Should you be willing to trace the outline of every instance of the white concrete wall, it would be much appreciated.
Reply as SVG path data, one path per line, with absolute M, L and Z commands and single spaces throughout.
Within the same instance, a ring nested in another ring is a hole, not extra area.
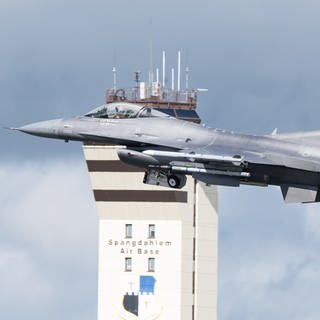
M 218 248 L 218 217 L 216 209 L 217 207 L 217 187 L 208 187 L 201 183 L 197 183 L 196 190 L 196 226 L 195 230 L 196 234 L 195 267 L 195 306 L 195 319 L 216 319 L 217 311 L 217 270 Z
M 98 320 L 133 319 L 188 320 L 216 320 L 217 282 L 217 196 L 215 187 L 207 187 L 201 183 L 196 183 L 192 178 L 188 177 L 186 186 L 181 190 L 189 193 L 187 202 L 174 202 L 96 201 L 100 221 L 99 228 L 99 275 Z M 90 174 L 93 190 L 139 190 L 172 191 L 173 189 L 142 184 L 143 172 L 97 172 L 91 171 Z M 137 293 L 139 289 L 139 277 L 152 275 L 156 280 L 154 294 L 140 295 L 139 300 L 139 317 L 126 311 L 123 306 L 123 297 L 126 292 L 131 291 Z M 118 160 L 115 147 L 97 146 L 84 146 L 84 152 L 86 160 Z M 156 224 L 156 239 L 148 239 L 147 231 L 149 224 Z M 125 224 L 133 224 L 133 239 L 125 239 Z M 147 272 L 147 262 L 149 257 L 155 257 L 155 272 Z M 132 257 L 132 272 L 124 271 L 124 263 L 125 257 Z M 143 242 L 152 240 L 159 241 L 150 245 Z M 167 241 L 171 242 L 170 246 L 159 245 Z

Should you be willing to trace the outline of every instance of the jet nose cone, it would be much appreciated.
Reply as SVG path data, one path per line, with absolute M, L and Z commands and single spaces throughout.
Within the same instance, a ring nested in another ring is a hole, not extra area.
M 15 129 L 28 134 L 44 137 L 46 137 L 53 138 L 58 136 L 60 127 L 61 125 L 61 119 L 55 119 L 57 120 L 40 121 L 42 122 L 32 123 Z

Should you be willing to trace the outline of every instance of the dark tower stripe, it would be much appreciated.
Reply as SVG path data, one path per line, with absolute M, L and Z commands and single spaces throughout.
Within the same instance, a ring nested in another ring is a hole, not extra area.
M 146 170 L 134 166 L 128 165 L 118 160 L 87 160 L 87 165 L 89 173 L 90 172 L 143 172 Z
M 144 190 L 94 190 L 94 196 L 96 201 L 107 202 L 111 201 L 124 202 L 174 202 L 187 203 L 188 197 L 187 192 L 183 191 L 166 191 Z

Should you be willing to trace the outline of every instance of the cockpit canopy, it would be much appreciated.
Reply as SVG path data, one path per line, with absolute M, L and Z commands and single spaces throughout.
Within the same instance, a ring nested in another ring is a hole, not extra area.
M 86 114 L 84 115 L 88 117 L 101 118 L 117 119 L 126 118 L 135 118 L 156 117 L 170 117 L 166 114 L 152 108 L 146 107 L 139 105 L 131 103 L 121 102 L 114 103 L 106 104 L 94 109 Z

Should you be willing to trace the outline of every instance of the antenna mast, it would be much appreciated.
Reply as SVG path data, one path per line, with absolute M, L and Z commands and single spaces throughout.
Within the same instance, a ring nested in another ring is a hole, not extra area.
M 190 88 L 189 87 L 189 74 L 190 70 L 188 66 L 187 66 L 185 70 L 186 74 L 186 89 Z
M 115 65 L 112 69 L 113 75 L 113 90 L 116 91 L 117 77 L 117 73 Z
M 162 86 L 164 89 L 165 85 L 165 79 L 166 73 L 165 75 L 166 69 L 166 52 L 164 51 L 162 51 L 162 77 L 163 75 L 162 82 Z
M 181 71 L 181 52 L 179 49 L 178 54 L 178 68 L 177 83 L 177 90 L 180 91 L 180 87 Z
M 171 84 L 171 89 L 174 90 L 174 86 L 175 88 L 174 83 L 175 79 L 174 78 L 174 68 L 172 68 L 171 71 L 171 81 L 172 79 Z
M 152 85 L 153 80 L 154 82 L 153 65 L 153 43 L 152 24 L 152 20 L 150 20 L 150 49 L 149 47 L 150 53 L 149 51 L 150 56 L 149 59 L 150 59 L 149 64 L 150 62 L 149 69 L 149 85 Z

